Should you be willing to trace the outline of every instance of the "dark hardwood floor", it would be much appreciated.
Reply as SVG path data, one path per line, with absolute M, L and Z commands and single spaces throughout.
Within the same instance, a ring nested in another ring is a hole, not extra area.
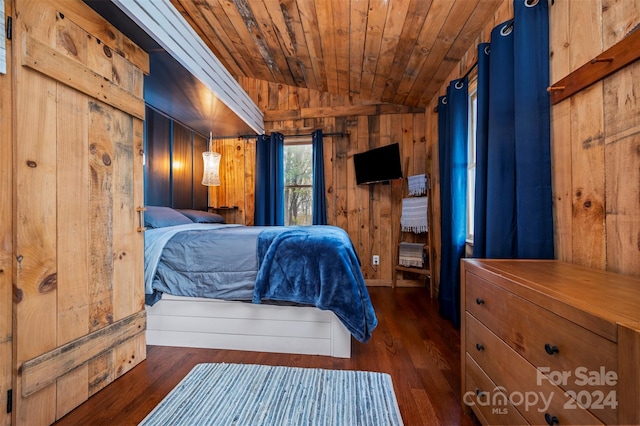
M 372 287 L 370 292 L 379 322 L 370 341 L 365 345 L 353 340 L 351 359 L 335 359 L 330 357 L 184 348 L 149 346 L 146 360 L 60 420 L 55 425 L 134 425 L 144 418 L 181 379 L 198 363 L 220 362 L 377 371 L 389 373 L 392 378 L 399 406 L 405 425 L 479 425 L 473 414 L 466 414 L 460 407 L 460 352 L 459 331 L 439 316 L 437 300 L 430 299 L 426 288 L 390 288 Z

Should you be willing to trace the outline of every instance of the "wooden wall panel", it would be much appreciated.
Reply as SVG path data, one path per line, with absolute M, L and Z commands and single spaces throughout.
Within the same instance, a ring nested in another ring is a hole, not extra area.
M 571 168 L 565 166 L 571 162 L 571 110 L 569 102 L 563 102 L 551 106 L 551 133 L 552 143 L 551 148 L 552 182 L 554 217 L 554 246 L 556 259 L 566 261 L 572 261 L 573 233 L 572 227 L 573 223 L 572 200 L 573 194 Z M 571 72 L 571 65 L 569 47 L 569 2 L 563 1 L 554 5 L 554 13 L 550 14 L 550 32 L 552 36 L 550 42 L 550 81 L 556 81 Z
M 599 82 L 570 98 L 572 163 L 581 167 L 572 167 L 573 218 L 572 227 L 573 241 L 572 262 L 587 266 L 604 269 L 606 265 L 604 184 L 605 180 L 604 156 L 603 84 Z M 569 30 L 571 45 L 569 57 L 571 70 L 576 69 L 603 51 L 602 39 L 601 0 L 588 0 L 579 5 L 569 4 L 570 21 Z M 592 28 L 593 31 L 584 32 L 583 28 Z
M 221 154 L 220 173 L 221 185 L 209 187 L 210 205 L 214 207 L 231 207 L 238 206 L 237 210 L 215 212 L 222 215 L 228 223 L 234 223 L 253 224 L 253 201 L 249 202 L 251 209 L 250 214 L 247 209 L 248 193 L 252 199 L 254 186 L 253 175 L 253 170 L 248 168 L 253 166 L 255 162 L 255 139 L 221 139 L 217 141 L 214 137 L 213 150 Z
M 572 257 L 572 262 L 593 268 L 604 269 L 606 264 L 605 232 L 604 167 L 604 131 L 602 97 L 602 83 L 593 86 L 575 95 L 570 99 L 571 105 L 571 144 L 572 150 L 571 163 L 582 167 L 572 167 L 573 212 L 572 231 L 573 238 Z
M 11 83 L 12 67 L 11 43 L 6 43 L 6 74 L 0 74 L 0 235 L 0 407 L 7 407 L 7 392 L 12 386 L 12 286 L 13 264 L 13 190 L 12 161 L 13 157 L 12 134 L 12 124 L 13 120 Z M 11 415 L 4 410 L 0 410 L 0 425 L 5 426 L 11 424 Z M 3 1 L 4 16 L 11 16 L 11 1 Z

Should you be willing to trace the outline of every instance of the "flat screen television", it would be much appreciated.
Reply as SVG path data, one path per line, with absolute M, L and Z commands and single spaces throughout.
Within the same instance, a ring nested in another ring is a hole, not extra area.
M 355 169 L 356 181 L 358 185 L 389 181 L 403 178 L 402 173 L 399 144 L 395 143 L 390 145 L 385 146 L 358 153 L 353 156 Z

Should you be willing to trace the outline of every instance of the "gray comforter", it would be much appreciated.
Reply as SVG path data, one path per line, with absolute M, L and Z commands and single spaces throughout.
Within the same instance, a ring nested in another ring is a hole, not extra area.
M 145 283 L 146 303 L 151 306 L 158 301 L 163 293 L 181 296 L 201 297 L 231 300 L 252 301 L 258 265 L 256 253 L 256 243 L 258 235 L 266 227 L 256 227 L 222 224 L 189 224 L 153 229 L 145 231 Z

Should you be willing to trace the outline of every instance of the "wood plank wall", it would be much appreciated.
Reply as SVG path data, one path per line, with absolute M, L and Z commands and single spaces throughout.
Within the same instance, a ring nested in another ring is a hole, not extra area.
M 424 173 L 428 170 L 429 157 L 425 131 L 425 115 L 423 110 L 401 106 L 372 104 L 359 99 L 288 86 L 247 78 L 238 80 L 265 114 L 265 127 L 267 132 L 278 131 L 286 135 L 307 134 L 316 129 L 322 129 L 324 133 L 344 133 L 345 136 L 325 137 L 325 172 L 327 188 L 328 222 L 348 231 L 363 264 L 363 271 L 369 285 L 390 285 L 400 234 L 399 222 L 403 189 L 402 180 L 387 185 L 356 186 L 352 157 L 356 153 L 399 141 L 403 158 L 409 158 L 409 170 L 404 171 L 405 176 Z M 253 224 L 253 205 L 255 150 L 255 140 L 220 140 L 213 145 L 222 154 L 221 187 L 211 189 L 210 197 L 214 205 L 238 205 L 238 219 L 249 225 Z M 398 280 L 398 285 L 424 285 L 424 281 L 411 276 Z M 373 254 L 380 254 L 380 266 L 374 266 L 371 261 Z
M 640 62 L 636 62 L 554 106 L 552 111 L 553 151 L 557 258 L 575 263 L 600 269 L 640 276 L 640 168 Z M 551 81 L 555 82 L 586 63 L 624 38 L 640 21 L 640 1 L 589 0 L 578 3 L 558 0 L 551 9 Z
M 585 266 L 636 276 L 640 275 L 640 108 L 640 62 L 637 62 L 552 107 L 552 176 L 554 208 L 556 258 Z M 555 0 L 550 9 L 551 84 L 561 79 L 619 41 L 640 22 L 640 1 L 592 0 L 575 1 L 567 0 Z M 499 8 L 493 21 L 487 24 L 470 50 L 442 85 L 439 95 L 444 94 L 449 81 L 463 76 L 476 60 L 477 43 L 490 41 L 491 28 L 513 16 L 512 1 L 506 0 Z M 439 224 L 439 190 L 437 154 L 437 115 L 428 113 L 437 106 L 437 97 L 433 98 L 427 110 L 427 140 L 434 159 L 431 172 L 434 177 L 434 221 Z M 438 228 L 434 237 L 439 242 Z
M 13 231 L 12 160 L 13 156 L 12 143 L 12 106 L 11 83 L 11 43 L 6 43 L 7 74 L 0 74 L 0 407 L 7 407 L 7 391 L 11 389 L 12 379 L 12 245 Z M 0 425 L 11 425 L 11 415 L 3 408 L 0 412 Z M 5 9 L 5 16 L 11 16 L 11 1 L 5 1 L 2 5 Z

